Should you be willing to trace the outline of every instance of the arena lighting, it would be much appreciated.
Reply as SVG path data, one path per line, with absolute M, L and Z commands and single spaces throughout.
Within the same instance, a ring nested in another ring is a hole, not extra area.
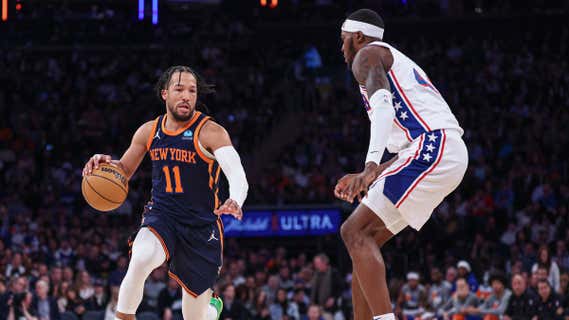
M 138 3 L 138 18 L 139 20 L 143 20 L 144 18 L 144 6 L 145 0 L 139 0 Z
M 152 24 L 156 25 L 157 23 L 158 25 L 158 0 L 152 0 Z
M 270 0 L 269 8 L 273 9 L 277 7 L 278 5 L 278 0 Z M 267 6 L 268 3 L 267 0 L 260 0 L 260 5 L 264 7 Z
M 8 17 L 8 0 L 2 0 L 2 13 L 1 17 L 2 21 L 7 21 Z

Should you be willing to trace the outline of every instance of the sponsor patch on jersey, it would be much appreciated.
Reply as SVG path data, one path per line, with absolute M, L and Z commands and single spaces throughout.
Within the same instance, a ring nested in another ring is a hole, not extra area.
M 193 131 L 191 130 L 186 130 L 183 134 L 182 140 L 186 140 L 193 139 Z

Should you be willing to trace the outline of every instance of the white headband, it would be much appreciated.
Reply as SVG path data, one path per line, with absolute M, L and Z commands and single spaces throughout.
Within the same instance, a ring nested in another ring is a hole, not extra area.
M 342 25 L 341 30 L 347 32 L 356 32 L 361 31 L 364 35 L 381 39 L 383 38 L 384 29 L 380 27 L 367 23 L 359 21 L 354 20 L 346 19 Z

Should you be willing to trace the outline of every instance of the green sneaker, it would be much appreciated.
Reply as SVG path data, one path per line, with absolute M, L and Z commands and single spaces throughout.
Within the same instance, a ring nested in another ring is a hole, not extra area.
M 218 296 L 212 296 L 212 297 L 210 301 L 210 305 L 211 305 L 215 308 L 217 312 L 217 316 L 216 320 L 219 320 L 221 313 L 223 309 L 223 303 L 222 299 Z

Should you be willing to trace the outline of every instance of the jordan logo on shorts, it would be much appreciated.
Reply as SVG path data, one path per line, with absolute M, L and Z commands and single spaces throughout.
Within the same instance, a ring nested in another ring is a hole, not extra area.
M 212 240 L 217 240 L 217 241 L 220 239 L 216 238 L 215 234 L 215 230 L 212 230 L 211 234 L 208 240 L 209 243 Z

